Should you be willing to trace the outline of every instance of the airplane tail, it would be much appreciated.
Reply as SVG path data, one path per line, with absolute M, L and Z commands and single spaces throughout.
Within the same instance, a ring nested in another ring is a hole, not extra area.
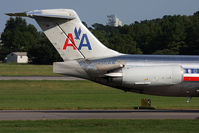
M 13 16 L 24 16 L 34 18 L 44 32 L 47 37 L 59 53 L 63 59 L 64 61 L 69 60 L 80 59 L 99 58 L 115 56 L 119 55 L 121 54 L 117 52 L 106 47 L 87 29 L 82 23 L 80 19 L 75 11 L 71 9 L 51 9 L 47 10 L 35 10 L 27 12 L 21 13 L 10 13 L 6 15 Z

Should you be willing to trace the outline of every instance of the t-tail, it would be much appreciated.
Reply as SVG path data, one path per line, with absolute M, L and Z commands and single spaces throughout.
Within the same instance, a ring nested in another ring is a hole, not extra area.
M 49 9 L 47 10 L 35 10 L 27 12 L 19 13 L 10 13 L 6 15 L 13 16 L 24 16 L 34 18 L 37 22 L 48 38 L 59 53 L 63 59 L 65 61 L 69 60 L 84 59 L 89 59 L 116 56 L 121 54 L 117 52 L 106 47 L 87 29 L 82 23 L 80 19 L 75 11 L 70 9 Z

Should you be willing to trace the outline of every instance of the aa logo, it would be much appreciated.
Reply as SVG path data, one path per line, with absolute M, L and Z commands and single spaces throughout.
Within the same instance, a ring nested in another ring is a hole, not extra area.
M 89 49 L 87 50 L 92 50 L 89 40 L 87 36 L 87 34 L 82 34 L 82 35 L 81 37 L 82 30 L 81 32 L 81 28 L 78 29 L 78 31 L 76 27 L 74 30 L 75 38 L 75 40 L 80 40 L 80 42 L 78 47 L 77 49 L 77 45 L 76 45 L 74 40 L 73 35 L 72 33 L 68 33 L 65 43 L 63 47 L 63 50 L 66 50 L 68 46 L 69 47 L 73 47 L 73 50 L 77 50 L 75 49 L 81 50 L 83 46 L 84 47 L 86 47 Z

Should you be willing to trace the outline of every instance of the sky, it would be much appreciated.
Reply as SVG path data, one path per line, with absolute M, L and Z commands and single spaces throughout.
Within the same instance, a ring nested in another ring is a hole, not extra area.
M 74 9 L 78 14 L 81 20 L 86 22 L 90 26 L 95 23 L 106 24 L 107 20 L 107 15 L 114 14 L 125 24 L 130 24 L 136 21 L 149 20 L 158 18 L 162 18 L 165 15 L 175 15 L 173 14 L 182 15 L 192 15 L 194 12 L 199 11 L 199 0 L 0 0 L 0 34 L 4 30 L 6 22 L 9 18 L 5 13 L 20 12 L 33 10 L 38 9 L 52 9 L 59 8 Z M 36 26 L 40 30 L 38 26 L 34 20 L 27 18 L 27 22 L 32 24 Z

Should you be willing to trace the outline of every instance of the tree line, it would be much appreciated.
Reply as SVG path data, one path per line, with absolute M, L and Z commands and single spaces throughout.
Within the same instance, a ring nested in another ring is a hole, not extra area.
M 140 22 L 136 21 L 129 25 L 125 25 L 121 27 L 113 27 L 96 23 L 91 26 L 93 27 L 88 27 L 91 32 L 104 44 L 108 47 L 122 53 L 131 54 L 152 54 L 191 55 L 199 55 L 199 11 L 189 16 L 182 15 L 164 16 L 160 19 L 146 20 Z M 36 28 L 32 24 L 27 24 L 25 20 L 19 17 L 13 18 L 11 17 L 7 22 L 4 31 L 1 36 L 1 38 L 3 43 L 0 47 L 0 60 L 3 60 L 8 53 L 17 51 L 22 52 L 27 51 L 30 59 L 31 63 L 36 64 L 51 64 L 56 61 L 60 61 L 62 60 L 58 53 L 45 36 L 42 32 L 38 32 Z M 84 25 L 87 26 L 85 22 L 84 21 Z

